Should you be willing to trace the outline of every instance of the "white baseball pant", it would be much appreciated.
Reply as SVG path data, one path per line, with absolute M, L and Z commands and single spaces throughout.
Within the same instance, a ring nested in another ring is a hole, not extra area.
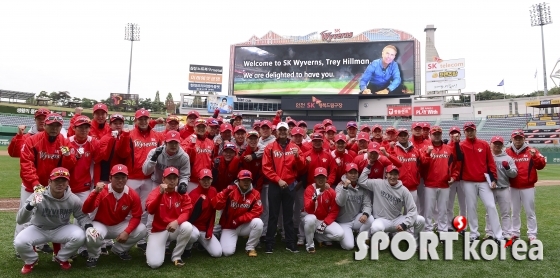
M 206 238 L 206 232 L 200 232 L 194 225 L 190 240 L 188 242 L 185 249 L 187 250 L 191 250 L 194 243 L 197 242 L 205 248 L 212 257 L 222 257 L 222 248 L 220 243 L 218 239 L 213 235 L 208 241 Z
M 190 193 L 190 192 L 198 187 L 198 183 L 192 182 L 189 181 L 187 187 L 187 194 Z
M 527 223 L 527 235 L 530 237 L 537 237 L 537 221 L 535 211 L 535 187 L 532 188 L 521 189 L 513 188 L 510 189 L 511 194 L 512 214 L 512 236 L 520 237 L 521 220 L 520 217 L 521 209 L 522 205 L 526 213 Z
M 377 232 L 386 232 L 390 233 L 397 232 L 396 226 L 402 224 L 405 219 L 405 215 L 401 215 L 396 218 L 392 220 L 381 218 L 376 218 L 372 223 L 370 231 L 371 235 L 375 234 Z M 416 219 L 412 225 L 414 238 L 416 239 L 417 243 L 419 243 L 419 234 L 424 230 L 425 224 L 425 219 L 421 215 L 417 215 Z
M 462 181 L 456 181 L 450 186 L 448 203 L 447 210 L 447 219 L 454 219 L 455 216 L 454 211 L 455 195 L 457 195 L 458 202 L 459 206 L 459 215 L 464 216 L 468 215 L 467 214 L 465 196 L 463 185 Z
M 86 241 L 87 250 L 90 257 L 95 258 L 99 258 L 101 252 L 100 248 L 104 245 L 104 241 L 108 239 L 115 239 L 125 230 L 130 221 L 126 220 L 118 224 L 111 226 L 107 226 L 97 221 L 93 221 L 92 224 L 97 231 L 100 235 L 100 238 L 104 240 L 91 241 Z M 129 235 L 128 240 L 124 243 L 115 242 L 113 245 L 112 250 L 118 253 L 121 253 L 129 250 L 133 246 L 141 239 L 146 238 L 147 230 L 144 224 L 140 223 Z
M 494 199 L 498 206 L 501 219 L 501 225 L 503 234 L 502 236 L 506 238 L 510 238 L 512 233 L 511 208 L 511 198 L 510 191 L 509 187 L 505 188 L 493 189 L 492 191 Z M 486 220 L 486 224 L 485 229 L 486 235 L 490 236 L 495 237 L 490 228 L 489 224 L 488 212 L 485 216 Z
M 263 233 L 261 234 L 265 235 L 267 230 L 268 225 L 269 213 L 268 191 L 269 185 L 267 184 L 263 184 L 263 186 L 261 192 L 261 199 L 263 210 L 260 217 L 263 223 Z
M 503 239 L 503 235 L 498 213 L 496 207 L 493 194 L 489 184 L 486 181 L 482 182 L 477 182 L 463 181 L 463 187 L 465 194 L 467 213 L 467 218 L 470 230 L 470 235 L 471 239 L 479 237 L 478 226 L 477 203 L 477 196 L 479 196 L 486 209 L 492 233 L 499 240 Z
M 304 228 L 306 241 L 306 249 L 313 248 L 315 247 L 314 242 L 314 238 L 317 238 L 317 240 L 322 242 L 327 241 L 342 241 L 344 237 L 344 233 L 343 229 L 337 222 L 333 222 L 325 228 L 323 234 L 316 233 L 316 229 L 322 224 L 323 220 L 318 220 L 314 214 L 308 214 L 304 216 L 303 221 Z
M 83 245 L 85 241 L 85 234 L 83 230 L 77 226 L 72 224 L 68 224 L 52 230 L 43 230 L 33 225 L 27 227 L 17 235 L 14 241 L 14 244 L 16 251 L 21 257 L 25 264 L 30 264 L 38 260 L 38 255 L 32 248 L 37 245 L 42 245 L 49 242 L 61 243 L 62 247 L 58 253 L 57 258 L 62 261 L 68 261 L 69 258 L 77 252 L 79 247 Z
M 304 216 L 302 210 L 303 212 L 304 200 L 304 194 L 305 190 L 302 185 L 300 189 L 295 192 L 294 204 L 294 208 L 293 219 L 294 227 L 298 229 L 297 237 L 302 240 L 305 238 L 304 225 L 302 224 L 302 220 Z
M 176 245 L 172 252 L 171 260 L 173 261 L 181 259 L 181 257 L 190 238 L 193 230 L 192 224 L 186 221 L 180 225 L 178 229 L 171 233 L 166 230 L 154 233 L 149 232 L 146 253 L 147 264 L 153 269 L 157 268 L 163 264 L 165 256 L 165 249 L 168 241 L 176 240 Z
M 358 220 L 364 215 L 360 212 L 353 221 L 344 223 L 338 223 L 342 229 L 344 234 L 343 238 L 340 242 L 341 247 L 346 250 L 350 250 L 354 248 L 355 244 L 353 231 L 361 232 L 365 231 L 369 231 L 374 220 L 373 216 L 370 215 L 367 219 L 365 223 L 362 223 Z
M 248 223 L 243 224 L 239 226 L 235 229 L 223 229 L 221 234 L 220 241 L 222 252 L 224 256 L 229 256 L 234 254 L 235 252 L 238 236 L 248 236 L 248 239 L 245 250 L 247 251 L 254 250 L 258 244 L 263 231 L 264 222 L 259 218 L 254 218 Z
M 149 233 L 151 229 L 151 221 L 148 221 L 148 217 L 149 215 L 145 208 L 146 208 L 146 201 L 148 197 L 150 192 L 157 186 L 151 179 L 135 180 L 130 179 L 126 182 L 129 187 L 137 192 L 141 200 L 142 210 L 143 212 L 141 221 L 146 227 Z M 141 244 L 146 242 L 145 239 L 142 239 L 137 243 Z
M 417 208 L 418 214 L 424 217 L 425 217 L 425 185 L 424 180 L 425 179 L 421 178 L 416 190 L 417 194 L 417 203 L 415 199 L 415 201 Z
M 433 223 L 437 218 L 437 227 L 439 232 L 448 232 L 448 221 L 446 213 L 437 213 L 438 211 L 445 212 L 447 208 L 449 196 L 449 188 L 439 188 L 425 187 L 424 192 L 424 196 L 425 200 L 424 202 L 425 208 L 424 210 L 426 223 L 425 228 L 426 231 L 433 231 Z
M 20 195 L 20 200 L 19 209 L 21 209 L 24 205 L 25 207 L 26 200 L 30 197 L 32 193 L 25 191 L 25 188 L 23 184 L 21 184 Z M 21 225 L 16 223 L 14 235 L 14 240 L 20 232 L 26 227 L 29 225 L 27 224 L 21 224 Z
M 413 198 L 413 200 L 417 208 L 417 212 L 418 212 L 419 206 L 419 199 L 417 190 L 413 190 L 408 192 L 412 193 L 411 194 Z M 420 215 L 419 212 L 418 214 Z

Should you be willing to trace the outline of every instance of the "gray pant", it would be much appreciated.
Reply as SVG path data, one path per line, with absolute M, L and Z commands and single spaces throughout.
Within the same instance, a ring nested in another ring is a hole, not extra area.
M 263 223 L 263 229 L 262 234 L 265 235 L 267 230 L 268 225 L 269 213 L 268 191 L 269 186 L 268 184 L 264 184 L 262 189 L 261 192 L 261 199 L 263 210 L 260 217 Z
M 425 211 L 424 209 L 426 223 L 425 228 L 426 231 L 433 231 L 433 221 L 437 220 L 436 223 L 437 223 L 438 231 L 443 232 L 448 232 L 448 221 L 446 213 L 440 213 L 436 214 L 437 211 L 445 212 L 447 208 L 449 196 L 449 188 L 437 188 L 425 187 L 424 192 L 424 199 Z
M 339 241 L 343 240 L 344 236 L 344 230 L 337 222 L 333 222 L 327 226 L 322 234 L 317 233 L 316 230 L 323 221 L 322 220 L 318 220 L 314 214 L 307 214 L 303 219 L 303 225 L 305 230 L 306 244 L 306 249 L 314 248 L 314 238 L 317 238 L 317 240 L 322 242 L 327 241 Z
M 458 202 L 459 206 L 459 215 L 464 216 L 468 215 L 467 214 L 465 200 L 465 195 L 463 187 L 462 181 L 456 181 L 450 186 L 448 203 L 447 210 L 447 218 L 450 219 L 454 219 L 455 216 L 454 211 L 455 195 L 457 195 Z
M 168 240 L 176 240 L 176 245 L 172 253 L 171 260 L 173 261 L 181 259 L 181 257 L 190 238 L 194 227 L 189 222 L 185 221 L 172 233 L 166 230 L 154 233 L 150 231 L 148 238 L 146 253 L 147 264 L 153 269 L 157 268 L 164 263 L 166 244 Z
M 527 221 L 527 235 L 530 237 L 537 237 L 537 221 L 535 211 L 535 187 L 524 189 L 510 188 L 511 195 L 512 213 L 512 235 L 519 237 L 520 235 L 521 221 L 520 217 L 521 209 L 521 205 L 525 210 Z
M 424 217 L 425 217 L 425 196 L 424 198 L 425 192 L 425 187 L 424 180 L 425 179 L 421 178 L 416 190 L 417 194 L 417 201 L 419 202 L 416 202 L 418 214 Z
M 262 220 L 258 218 L 254 218 L 249 222 L 241 225 L 235 229 L 224 229 L 220 239 L 220 243 L 222 248 L 222 252 L 224 256 L 232 256 L 235 252 L 238 236 L 248 236 L 248 240 L 246 244 L 246 251 L 254 250 L 258 244 L 263 230 L 263 224 Z
M 32 248 L 37 245 L 42 245 L 48 242 L 54 242 L 59 243 L 63 246 L 57 255 L 57 258 L 62 261 L 68 261 L 68 259 L 78 251 L 79 247 L 83 245 L 86 237 L 84 231 L 78 226 L 71 224 L 67 224 L 56 229 L 50 230 L 44 230 L 32 225 L 26 228 L 17 235 L 14 241 L 14 245 L 16 250 L 20 255 L 25 264 L 31 264 L 38 260 L 38 255 Z
M 511 210 L 512 206 L 511 204 L 511 200 L 510 187 L 506 188 L 494 189 L 492 191 L 495 201 L 497 203 L 500 213 L 502 232 L 503 230 L 503 236 L 509 238 L 511 237 L 512 229 Z M 486 225 L 485 230 L 487 235 L 490 236 L 495 237 L 490 228 L 488 214 L 486 214 Z
M 381 218 L 375 218 L 372 224 L 371 229 L 371 236 L 377 232 L 387 232 L 391 233 L 393 232 L 397 232 L 396 226 L 401 224 L 404 222 L 405 216 L 401 215 L 396 218 L 392 220 Z M 414 238 L 416 239 L 417 243 L 419 243 L 419 235 L 424 229 L 425 224 L 425 220 L 422 216 L 418 215 L 412 226 Z
M 104 240 L 117 238 L 124 231 L 130 222 L 126 220 L 118 224 L 111 226 L 107 226 L 97 221 L 93 221 L 92 224 L 97 231 L 99 232 L 100 236 L 97 241 L 87 241 L 86 244 L 89 257 L 95 258 L 99 258 L 101 252 L 100 248 L 104 245 Z M 124 243 L 115 242 L 113 248 L 113 252 L 121 253 L 129 250 L 133 246 L 140 240 L 146 237 L 147 233 L 146 225 L 140 223 L 129 235 L 128 240 Z
M 481 236 L 478 230 L 477 200 L 477 196 L 479 196 L 486 209 L 492 234 L 499 240 L 503 239 L 503 235 L 494 199 L 494 196 L 488 182 L 477 182 L 463 181 L 463 186 L 466 198 L 467 218 L 470 230 L 471 239 Z

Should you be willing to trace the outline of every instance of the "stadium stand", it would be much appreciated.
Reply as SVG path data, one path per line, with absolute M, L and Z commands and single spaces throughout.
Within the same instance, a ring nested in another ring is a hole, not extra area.
M 462 128 L 465 122 L 472 122 L 476 124 L 477 126 L 479 125 L 481 121 L 480 119 L 460 120 L 449 120 L 445 119 L 447 120 L 441 120 L 439 124 L 439 125 L 443 130 L 447 130 L 448 131 L 451 127 L 456 126 L 457 126 L 460 128 Z
M 378 125 L 382 126 L 383 128 L 384 129 L 388 127 L 393 126 L 395 125 L 395 121 L 388 121 L 378 120 L 376 121 L 363 121 L 359 122 L 359 126 L 366 125 L 370 126 L 370 127 L 377 124 Z

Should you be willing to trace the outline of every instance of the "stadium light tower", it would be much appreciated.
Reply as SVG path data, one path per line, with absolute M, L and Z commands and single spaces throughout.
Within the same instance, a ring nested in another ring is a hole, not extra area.
M 140 28 L 138 24 L 134 23 L 128 23 L 125 28 L 125 40 L 131 41 L 130 61 L 129 66 L 128 90 L 126 94 L 130 94 L 131 72 L 132 57 L 133 43 L 135 41 L 139 41 L 140 39 Z
M 546 64 L 545 60 L 545 56 L 544 37 L 543 26 L 552 23 L 550 8 L 547 3 L 541 3 L 532 5 L 530 10 L 531 24 L 532 27 L 537 26 L 541 26 L 541 41 L 542 45 L 543 67 L 544 91 L 544 96 L 546 96 L 548 92 L 547 87 Z

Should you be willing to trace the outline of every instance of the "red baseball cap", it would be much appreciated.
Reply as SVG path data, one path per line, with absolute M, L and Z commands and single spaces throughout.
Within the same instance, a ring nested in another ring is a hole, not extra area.
M 250 171 L 246 170 L 241 170 L 238 174 L 238 176 L 237 176 L 239 180 L 244 179 L 251 179 L 252 181 L 252 173 Z
M 93 111 L 94 113 L 99 110 L 101 110 L 105 112 L 109 112 L 108 111 L 107 105 L 106 105 L 103 103 L 98 103 L 94 105 Z
M 491 143 L 499 142 L 503 144 L 504 143 L 504 139 L 500 136 L 493 136 L 491 139 Z
M 333 125 L 333 123 L 331 119 L 327 119 L 323 120 L 322 124 L 325 126 L 329 125 Z
M 195 121 L 194 125 L 195 127 L 201 125 L 207 126 L 207 120 L 199 118 L 198 117 Z
M 357 123 L 353 121 L 349 121 L 346 126 L 348 128 L 346 129 L 350 128 L 354 127 L 352 128 L 356 128 L 358 127 Z
M 373 125 L 371 129 L 374 131 L 377 129 L 380 129 L 378 130 L 383 131 L 383 128 L 378 124 L 374 124 L 376 125 Z
M 397 167 L 393 165 L 390 165 L 386 167 L 386 172 L 388 173 L 394 171 L 400 172 L 398 168 Z
M 297 126 L 297 122 L 295 120 L 291 119 L 287 121 L 287 124 L 290 125 Z
M 195 118 L 199 118 L 200 116 L 198 112 L 193 110 L 191 112 L 190 110 L 187 114 L 187 118 L 191 116 L 195 116 Z
M 222 116 L 218 116 L 216 119 L 219 124 L 222 124 L 223 122 L 223 117 Z
M 49 179 L 52 180 L 59 178 L 63 178 L 67 180 L 69 180 L 70 176 L 70 174 L 68 170 L 66 168 L 62 167 L 59 167 L 55 168 L 51 171 Z
M 385 131 L 385 133 L 397 133 L 396 129 L 392 126 L 388 127 L 387 127 Z
M 116 164 L 111 168 L 110 175 L 112 176 L 116 174 L 120 173 L 124 174 L 128 176 L 128 170 L 127 166 L 126 166 L 122 164 Z
M 454 126 L 450 128 L 449 133 L 450 134 L 454 133 L 455 132 L 459 133 L 462 131 L 458 128 L 460 127 Z
M 469 129 L 470 128 L 476 130 L 476 125 L 472 122 L 465 122 L 463 128 L 465 130 Z
M 313 130 L 315 131 L 320 130 L 324 131 L 325 129 L 324 125 L 321 123 L 317 123 L 319 124 L 315 124 Z
M 212 118 L 207 118 L 206 121 L 207 125 L 210 126 L 218 126 L 220 125 L 216 119 Z
M 142 117 L 150 117 L 150 113 L 149 111 L 144 109 L 144 108 L 141 109 L 136 111 L 135 114 L 135 118 L 138 119 Z
M 172 174 L 174 174 L 178 176 L 179 176 L 179 170 L 177 168 L 173 167 L 168 167 L 164 170 L 163 174 L 163 178 L 164 178 Z
M 300 127 L 303 125 L 304 126 L 307 128 L 308 125 L 307 124 L 305 121 L 301 120 L 302 121 L 297 122 L 297 126 Z
M 46 116 L 52 112 L 48 109 L 44 108 L 39 108 L 39 109 L 35 111 L 34 116 L 36 118 L 40 116 Z
M 110 121 L 111 122 L 112 122 L 116 120 L 120 120 L 124 122 L 125 119 L 123 115 L 119 114 L 113 114 L 112 116 L 111 114 Z
M 51 113 L 46 116 L 46 118 L 45 123 L 48 125 L 54 123 L 58 123 L 62 125 L 63 123 L 63 119 L 61 115 L 57 113 Z
M 431 126 L 430 125 L 428 122 L 423 122 L 422 125 L 423 129 L 430 129 Z
M 299 127 L 294 127 L 291 131 L 291 135 L 293 136 L 298 135 L 305 136 L 305 132 L 303 128 Z
M 512 132 L 511 137 L 513 138 L 518 136 L 523 137 L 525 137 L 523 130 L 516 130 Z
M 241 131 L 245 133 L 247 132 L 244 126 L 240 125 L 238 126 L 236 126 L 234 130 L 234 133 L 238 133 L 236 132 Z
M 224 143 L 223 150 L 224 152 L 227 149 L 233 150 L 235 153 L 237 150 L 237 148 L 235 144 L 231 143 L 226 143 L 225 145 Z
M 165 140 L 166 144 L 168 142 L 175 141 L 180 143 L 181 142 L 181 138 L 180 133 L 174 130 L 170 131 L 168 131 L 165 135 Z
M 272 124 L 269 120 L 264 120 L 260 122 L 260 126 L 261 128 L 265 126 L 269 128 L 272 128 L 273 125 Z
M 74 127 L 77 127 L 86 124 L 91 126 L 91 119 L 90 121 L 89 117 L 85 116 L 82 115 L 82 116 L 77 117 L 74 123 Z
M 346 135 L 342 134 L 337 134 L 336 136 L 335 134 L 334 141 L 335 142 L 337 142 L 343 140 L 341 141 L 347 142 Z
M 316 133 L 318 132 L 314 133 L 313 133 L 311 137 L 312 142 L 314 140 L 323 140 L 323 135 L 320 133 Z
M 365 124 L 360 127 L 360 131 L 364 131 L 364 129 L 367 129 L 371 131 L 371 127 L 370 129 L 369 125 Z
M 229 131 L 233 132 L 233 128 L 231 124 L 227 123 L 225 123 L 220 126 L 220 133 L 225 132 L 229 130 Z
M 380 152 L 380 145 L 376 142 L 372 142 L 368 144 L 368 152 L 375 152 L 379 154 Z
M 314 177 L 316 177 L 320 175 L 327 176 L 327 170 L 325 168 L 321 167 L 317 167 L 316 169 L 315 167 L 314 173 Z
M 398 133 L 396 134 L 405 133 L 408 135 L 409 133 L 407 129 L 405 128 L 400 128 L 399 130 L 398 128 Z
M 422 128 L 423 127 L 423 123 L 419 122 L 414 122 L 411 127 L 411 129 L 414 129 L 418 127 Z
M 359 133 L 358 134 L 357 139 L 358 141 L 363 140 L 369 141 L 370 139 L 369 134 L 365 132 L 361 132 Z
M 247 131 L 246 137 L 248 138 L 252 136 L 254 136 L 258 138 L 259 137 L 260 137 L 259 133 L 257 131 L 253 130 L 252 130 L 248 132 Z
M 243 118 L 242 114 L 239 112 L 236 112 L 232 113 L 232 118 L 234 118 L 234 119 L 238 117 L 239 117 Z
M 260 123 L 261 124 L 260 120 L 255 120 L 252 126 L 254 127 L 252 128 L 259 127 L 260 127 Z
M 437 126 L 433 126 L 432 128 L 431 126 L 430 133 L 430 134 L 439 133 L 437 132 L 441 133 L 443 132 L 441 127 Z
M 201 179 L 205 177 L 213 178 L 212 173 L 213 172 L 209 169 L 204 168 L 199 171 L 199 176 L 198 174 L 199 179 Z
M 335 126 L 334 125 L 330 125 L 326 127 L 326 132 L 330 132 L 328 131 L 336 133 L 337 131 Z
M 169 123 L 173 121 L 177 121 L 175 122 L 180 123 L 180 118 L 174 115 L 171 115 L 167 117 L 166 122 Z
M 359 171 L 358 166 L 357 164 L 353 163 L 348 163 L 345 168 L 346 172 L 348 172 L 352 170 L 354 170 Z

